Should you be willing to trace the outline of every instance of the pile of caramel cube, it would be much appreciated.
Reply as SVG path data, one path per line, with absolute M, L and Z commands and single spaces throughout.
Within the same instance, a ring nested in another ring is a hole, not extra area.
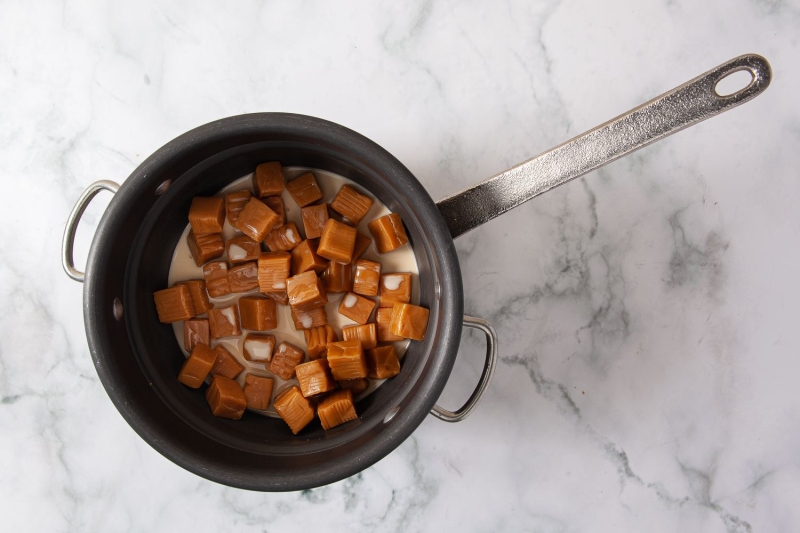
M 190 353 L 177 377 L 183 385 L 196 389 L 208 382 L 206 397 L 213 415 L 238 420 L 247 408 L 265 411 L 271 404 L 295 435 L 317 416 L 325 431 L 357 418 L 353 397 L 367 389 L 370 379 L 386 379 L 400 374 L 400 363 L 393 342 L 404 339 L 423 340 L 427 328 L 428 309 L 411 304 L 412 282 L 411 273 L 382 272 L 381 263 L 360 258 L 373 242 L 379 254 L 388 254 L 409 242 L 400 216 L 392 213 L 368 222 L 371 239 L 355 228 L 368 215 L 374 199 L 349 185 L 342 186 L 330 204 L 322 202 L 323 195 L 312 172 L 308 172 L 286 183 L 280 162 L 259 164 L 253 176 L 253 192 L 244 189 L 218 197 L 194 197 L 189 212 L 188 247 L 197 266 L 202 267 L 203 279 L 183 281 L 154 294 L 156 310 L 161 323 L 183 322 L 185 350 Z M 286 381 L 296 379 L 297 385 L 289 384 L 272 400 L 274 378 L 250 373 L 218 340 L 243 336 L 242 357 Z M 283 341 L 279 345 L 269 331 L 278 328 L 277 305 L 290 306 L 293 327 L 305 334 L 306 350 Z M 329 324 L 325 308 L 331 294 L 342 293 L 337 312 L 355 322 L 338 332 Z M 285 189 L 301 210 L 302 228 L 286 220 L 286 208 L 281 196 Z M 246 292 L 236 303 L 216 305 L 210 300 Z M 238 234 L 226 242 L 221 233 L 226 219 Z

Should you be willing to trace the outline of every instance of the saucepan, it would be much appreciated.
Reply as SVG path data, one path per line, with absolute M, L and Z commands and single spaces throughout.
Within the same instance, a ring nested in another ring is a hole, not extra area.
M 285 113 L 258 113 L 225 118 L 193 129 L 163 146 L 136 168 L 121 186 L 107 180 L 94 183 L 81 195 L 67 223 L 63 244 L 63 266 L 70 277 L 84 283 L 83 308 L 88 344 L 99 378 L 117 409 L 134 430 L 157 451 L 187 470 L 211 480 L 239 488 L 267 491 L 308 489 L 346 478 L 374 464 L 402 443 L 429 413 L 444 421 L 457 422 L 471 414 L 489 384 L 495 365 L 498 343 L 494 329 L 486 321 L 464 315 L 462 281 L 454 239 L 534 197 L 646 145 L 748 101 L 767 89 L 772 74 L 767 60 L 757 55 L 745 55 L 734 59 L 582 135 L 453 196 L 435 203 L 420 183 L 404 165 L 376 143 L 349 129 L 319 118 Z M 293 437 L 280 420 L 249 413 L 236 422 L 211 416 L 202 391 L 185 388 L 175 379 L 185 358 L 169 326 L 158 323 L 152 292 L 166 287 L 172 252 L 186 223 L 192 197 L 213 195 L 232 181 L 251 172 L 257 164 L 274 159 L 285 165 L 325 169 L 349 178 L 373 194 L 404 221 L 418 263 L 420 304 L 431 310 L 426 340 L 412 343 L 403 360 L 402 372 L 359 403 L 359 419 L 325 432 L 318 424 Z M 435 405 L 454 366 L 463 326 L 480 329 L 486 336 L 486 361 L 478 385 L 463 407 L 452 412 Z M 115 193 L 94 234 L 84 274 L 73 266 L 73 242 L 77 225 L 88 203 L 102 189 Z M 717 93 L 717 82 L 740 70 L 752 75 L 746 87 L 724 97 Z

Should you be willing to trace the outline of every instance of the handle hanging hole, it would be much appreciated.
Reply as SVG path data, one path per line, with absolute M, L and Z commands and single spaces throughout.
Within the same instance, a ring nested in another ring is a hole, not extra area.
M 118 322 L 122 320 L 123 314 L 123 304 L 119 298 L 115 298 L 113 301 L 112 312 L 114 317 Z
M 753 73 L 746 69 L 741 69 L 731 73 L 718 80 L 714 88 L 716 95 L 720 97 L 726 97 L 734 95 L 748 88 L 755 80 Z
M 390 409 L 385 416 L 384 420 L 383 421 L 384 424 L 389 423 L 397 414 L 400 410 L 400 407 L 397 407 Z
M 171 185 L 172 181 L 171 179 L 167 179 L 158 186 L 155 191 L 155 195 L 158 196 L 162 195 L 164 193 L 168 190 Z

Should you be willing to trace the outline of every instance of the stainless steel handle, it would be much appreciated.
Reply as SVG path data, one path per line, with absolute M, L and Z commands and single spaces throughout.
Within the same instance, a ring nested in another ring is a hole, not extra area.
M 79 198 L 71 212 L 67 221 L 62 244 L 62 265 L 67 275 L 75 281 L 84 282 L 84 273 L 74 268 L 73 249 L 75 236 L 78 224 L 90 201 L 100 192 L 104 190 L 110 191 L 113 194 L 117 192 L 120 186 L 114 182 L 106 180 L 101 180 L 90 185 Z
M 750 54 L 737 57 L 654 99 L 561 145 L 472 187 L 442 200 L 437 204 L 454 238 L 549 190 L 674 133 L 749 101 L 764 91 L 771 82 L 771 70 L 769 64 L 762 56 Z M 719 81 L 737 71 L 748 71 L 753 78 L 745 88 L 726 96 L 720 96 L 715 89 Z
M 488 386 L 492 378 L 496 364 L 497 354 L 497 335 L 493 327 L 486 321 L 480 318 L 464 316 L 463 321 L 463 326 L 480 330 L 486 335 L 486 358 L 482 375 L 475 389 L 470 397 L 467 401 L 461 408 L 454 412 L 445 409 L 436 404 L 431 411 L 431 414 L 442 420 L 449 422 L 458 422 L 464 420 L 474 410 Z

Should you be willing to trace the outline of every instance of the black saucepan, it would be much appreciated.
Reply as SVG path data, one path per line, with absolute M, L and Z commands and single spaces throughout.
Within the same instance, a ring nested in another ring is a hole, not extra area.
M 389 453 L 408 437 L 429 413 L 449 422 L 464 419 L 475 406 L 489 382 L 495 364 L 495 331 L 483 320 L 464 317 L 461 275 L 453 238 L 539 194 L 669 134 L 752 99 L 769 85 L 771 69 L 763 57 L 741 56 L 620 117 L 512 169 L 437 204 L 408 169 L 384 149 L 358 133 L 322 119 L 292 114 L 266 113 L 235 116 L 201 126 L 169 142 L 140 165 L 121 186 L 105 181 L 94 183 L 80 198 L 68 221 L 63 250 L 65 271 L 74 279 L 84 282 L 84 315 L 88 344 L 100 379 L 119 412 L 143 439 L 173 462 L 205 478 L 236 487 L 267 491 L 302 490 L 334 482 L 363 470 Z M 186 223 L 189 204 L 194 196 L 215 194 L 228 183 L 252 171 L 258 163 L 275 160 L 285 165 L 324 169 L 343 175 L 368 190 L 403 219 L 419 265 L 420 304 L 431 309 L 426 340 L 410 344 L 400 373 L 358 404 L 359 419 L 325 432 L 317 423 L 292 437 L 281 420 L 247 413 L 237 422 L 211 416 L 202 391 L 183 387 L 176 378 L 184 358 L 169 325 L 159 324 L 151 294 L 166 286 L 171 254 Z M 487 336 L 487 359 L 479 385 L 463 408 L 453 413 L 435 405 L 454 365 L 463 324 L 481 329 Z M 90 199 L 102 189 L 115 193 L 95 233 L 84 274 L 73 267 L 72 245 L 77 224 Z M 726 97 L 716 93 L 717 81 L 738 70 L 750 72 L 752 79 L 746 87 Z

